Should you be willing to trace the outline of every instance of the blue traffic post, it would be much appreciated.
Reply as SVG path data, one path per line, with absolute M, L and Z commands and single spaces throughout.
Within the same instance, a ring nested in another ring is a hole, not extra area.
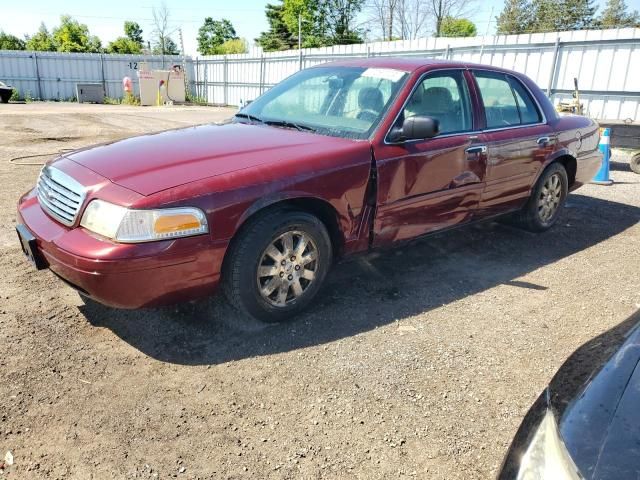
M 611 128 L 605 128 L 600 130 L 602 131 L 599 145 L 599 149 L 603 154 L 603 158 L 600 170 L 596 174 L 591 183 L 602 185 L 609 185 L 614 184 L 609 175 L 610 169 L 610 160 L 611 156 L 610 139 Z

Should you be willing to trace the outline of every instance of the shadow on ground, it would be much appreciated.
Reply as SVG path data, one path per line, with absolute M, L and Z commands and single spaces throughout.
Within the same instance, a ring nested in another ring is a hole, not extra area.
M 214 364 L 303 348 L 355 335 L 412 315 L 420 314 L 501 284 L 507 284 L 521 288 L 523 296 L 535 290 L 544 290 L 548 287 L 518 280 L 523 275 L 586 249 L 640 223 L 640 208 L 580 195 L 571 195 L 561 219 L 553 229 L 542 234 L 531 234 L 501 223 L 479 224 L 432 236 L 394 250 L 376 253 L 339 263 L 330 275 L 326 287 L 308 313 L 287 324 L 266 326 L 240 318 L 219 295 L 210 300 L 173 307 L 133 311 L 115 310 L 90 302 L 79 309 L 94 326 L 106 327 L 137 349 L 160 361 L 190 365 Z

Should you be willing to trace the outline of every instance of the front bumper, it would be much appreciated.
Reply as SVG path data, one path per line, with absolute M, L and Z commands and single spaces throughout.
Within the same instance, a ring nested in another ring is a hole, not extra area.
M 22 196 L 18 204 L 18 223 L 26 226 L 36 239 L 37 251 L 45 265 L 59 277 L 82 294 L 108 306 L 123 308 L 139 308 L 180 302 L 211 294 L 219 282 L 221 266 L 226 245 L 214 245 L 208 235 L 139 244 L 121 244 L 98 238 L 82 228 L 68 228 L 56 222 L 42 210 L 33 191 Z

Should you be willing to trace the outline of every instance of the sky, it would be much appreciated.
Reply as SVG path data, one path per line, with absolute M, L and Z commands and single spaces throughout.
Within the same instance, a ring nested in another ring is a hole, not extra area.
M 60 15 L 67 14 L 88 25 L 91 34 L 99 36 L 104 46 L 117 37 L 123 35 L 123 24 L 126 19 L 138 22 L 144 31 L 145 40 L 149 37 L 152 30 L 152 7 L 161 5 L 161 0 L 111 0 L 104 2 L 93 0 L 26 0 L 26 5 L 20 2 L 12 1 L 3 2 L 0 20 L 0 30 L 23 38 L 24 34 L 34 34 L 42 21 L 49 29 L 58 24 Z M 171 14 L 171 22 L 174 29 L 182 28 L 186 54 L 197 56 L 197 31 L 207 15 L 216 19 L 227 18 L 232 22 L 238 35 L 246 39 L 250 44 L 267 26 L 264 10 L 269 0 L 166 0 L 165 2 Z M 505 0 L 476 0 L 470 8 L 467 16 L 475 23 L 480 35 L 495 33 L 495 17 L 502 9 Z M 640 9 L 640 0 L 627 0 L 627 5 L 632 9 Z M 596 0 L 595 4 L 604 5 L 605 0 Z M 178 33 L 172 36 L 178 44 Z M 360 15 L 359 21 L 365 20 L 364 15 Z

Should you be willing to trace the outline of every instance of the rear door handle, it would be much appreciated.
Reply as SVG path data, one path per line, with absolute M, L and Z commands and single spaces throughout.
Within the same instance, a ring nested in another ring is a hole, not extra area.
M 549 138 L 551 137 L 545 136 L 537 139 L 537 144 L 541 145 L 545 145 L 549 143 L 550 143 L 551 139 Z
M 488 149 L 486 145 L 475 145 L 477 146 L 473 146 L 466 149 L 466 153 L 471 154 L 486 154 Z

